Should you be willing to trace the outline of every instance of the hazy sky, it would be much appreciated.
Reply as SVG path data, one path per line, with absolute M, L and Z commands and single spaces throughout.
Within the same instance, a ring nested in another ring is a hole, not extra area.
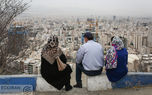
M 152 0 L 32 0 L 32 2 L 30 4 L 31 7 L 26 11 L 26 13 L 30 13 L 40 15 L 76 15 L 108 15 L 133 16 L 152 16 Z M 30 0 L 26 0 L 28 1 Z

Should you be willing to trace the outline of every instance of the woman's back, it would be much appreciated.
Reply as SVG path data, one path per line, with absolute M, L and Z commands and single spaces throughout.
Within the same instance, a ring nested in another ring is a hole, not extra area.
M 109 69 L 106 70 L 106 73 L 108 78 L 111 82 L 115 82 L 119 80 L 124 76 L 127 74 L 128 70 L 127 66 L 128 60 L 128 53 L 126 48 L 124 48 L 120 50 L 117 50 L 117 57 L 118 55 L 117 60 L 117 68 Z
M 70 82 L 71 76 L 70 75 L 72 71 L 71 67 L 67 64 L 66 65 L 67 60 L 65 55 L 64 55 L 62 51 L 58 46 L 59 42 L 58 43 L 58 38 L 55 36 L 51 36 L 49 40 L 48 41 L 48 42 L 44 47 L 42 51 L 41 60 L 41 74 L 44 79 L 50 84 L 59 90 L 61 90 L 65 85 L 65 90 L 68 91 L 72 89 L 72 85 L 71 87 Z M 62 63 L 62 67 L 61 65 Z
M 65 75 L 61 75 L 63 74 L 58 70 L 57 61 L 55 60 L 53 64 L 51 64 L 46 60 L 42 57 L 41 62 L 42 60 L 41 65 L 41 73 L 43 77 L 51 78 L 49 80 L 53 79 L 58 80 L 59 78 L 57 77 L 61 77 Z M 67 60 L 64 54 L 61 54 L 60 57 L 61 61 L 66 64 Z

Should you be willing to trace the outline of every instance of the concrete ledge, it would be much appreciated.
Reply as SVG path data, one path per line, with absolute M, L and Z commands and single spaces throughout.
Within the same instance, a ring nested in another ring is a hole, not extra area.
M 87 81 L 87 87 L 88 91 L 94 91 L 103 90 L 112 89 L 112 88 L 111 84 L 107 78 L 108 77 L 104 74 L 102 74 L 102 75 L 90 77 L 91 76 L 88 76 Z
M 141 86 L 152 85 L 152 73 L 140 72 L 129 72 L 127 75 L 117 82 L 113 83 L 110 82 L 107 78 L 106 74 L 98 75 L 100 76 L 90 77 L 88 75 L 87 83 L 87 87 L 88 91 L 92 91 L 105 90 L 111 89 L 122 88 L 129 88 L 137 86 Z
M 1 76 L 0 77 L 0 85 L 5 85 L 10 86 L 15 85 L 13 86 L 17 85 L 21 87 L 22 86 L 31 85 L 33 87 L 32 91 L 46 92 L 51 91 L 59 91 L 45 81 L 41 76 L 42 75 L 3 75 Z M 21 90 L 19 91 L 17 92 L 19 92 L 23 91 Z M 12 93 L 14 92 L 16 91 L 12 91 Z
M 140 86 L 152 85 L 152 73 L 127 73 L 129 74 L 124 77 L 119 81 L 114 83 L 112 83 L 112 88 L 129 88 L 133 87 Z
M 11 76 L 7 75 L 6 76 L 2 75 L 4 76 L 0 76 L 0 87 L 1 85 L 0 91 L 1 93 L 6 92 L 8 91 L 6 90 L 11 90 L 9 91 L 10 93 L 12 89 L 12 92 L 21 92 L 26 89 L 27 89 L 28 86 L 29 91 L 35 91 L 36 89 L 36 81 L 37 77 L 32 75 L 28 76 L 29 75 L 9 75 Z M 11 89 L 8 88 L 13 88 Z M 29 88 L 30 86 L 30 90 Z
M 141 72 L 135 73 L 136 72 L 131 72 L 119 81 L 114 83 L 111 83 L 107 78 L 106 74 L 98 75 L 100 76 L 88 77 L 87 80 L 87 87 L 88 91 L 95 91 L 104 90 L 120 88 L 126 88 L 130 87 L 141 86 L 152 85 L 152 73 L 145 73 Z M 45 81 L 40 75 L 5 75 L 7 76 L 4 75 L 0 76 L 0 85 L 32 85 L 33 89 L 33 91 L 44 92 L 46 92 L 59 91 Z
M 55 92 L 58 91 L 58 90 L 49 84 L 40 76 L 38 76 L 37 79 L 37 84 L 36 91 L 43 92 L 50 92 L 48 91 L 52 92 L 51 91 Z

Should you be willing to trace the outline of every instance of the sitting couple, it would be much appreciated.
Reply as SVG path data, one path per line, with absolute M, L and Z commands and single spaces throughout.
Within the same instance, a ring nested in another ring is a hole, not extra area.
M 41 74 L 44 79 L 50 84 L 59 90 L 61 90 L 65 85 L 65 90 L 68 91 L 72 89 L 72 87 L 70 84 L 70 80 L 71 76 L 70 75 L 72 71 L 69 65 L 65 63 L 67 62 L 67 60 L 65 56 L 61 50 L 58 46 L 58 38 L 55 36 L 54 36 L 50 38 L 48 42 L 45 46 L 42 51 L 41 64 Z M 93 41 L 93 35 L 89 32 L 88 32 L 84 34 L 84 39 L 86 43 L 80 47 L 80 48 L 77 53 L 76 60 L 76 85 L 73 86 L 76 88 L 82 88 L 82 82 L 81 78 L 82 72 L 89 76 L 94 76 L 99 75 L 103 72 L 102 71 L 104 64 L 104 58 L 103 49 L 101 45 Z M 114 82 L 118 81 L 127 74 L 128 71 L 127 66 L 128 55 L 127 51 L 124 47 L 124 45 L 122 41 L 119 37 L 115 37 L 113 38 L 112 39 L 112 46 L 107 52 L 105 63 L 107 78 L 108 76 L 109 81 Z M 65 68 L 62 71 L 58 69 L 59 65 L 58 64 L 58 60 L 61 60 L 64 64 L 66 64 Z

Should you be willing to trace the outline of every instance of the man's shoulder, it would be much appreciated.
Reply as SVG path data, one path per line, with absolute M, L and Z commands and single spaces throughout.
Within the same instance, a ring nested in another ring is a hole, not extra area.
M 94 41 L 91 41 L 91 43 L 86 43 L 81 46 L 84 46 L 85 47 L 91 44 L 102 47 L 102 45 Z
M 81 44 L 80 49 L 84 49 L 86 47 L 86 43 L 82 45 Z
M 101 46 L 101 44 L 96 42 L 95 43 L 100 46 Z
M 102 45 L 99 43 L 95 42 L 95 43 L 97 46 L 102 48 Z
M 81 46 L 83 47 L 87 46 L 89 43 L 85 43 Z

